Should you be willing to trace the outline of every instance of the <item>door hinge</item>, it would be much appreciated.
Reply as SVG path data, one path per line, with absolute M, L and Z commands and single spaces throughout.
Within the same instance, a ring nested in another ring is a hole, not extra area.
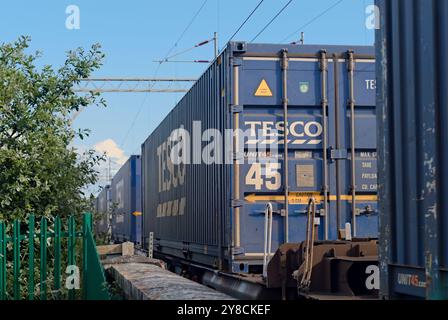
M 330 158 L 333 160 L 343 160 L 347 159 L 348 155 L 348 153 L 346 149 L 334 149 L 330 148 Z
M 243 207 L 244 203 L 244 201 L 239 199 L 238 200 L 234 199 L 232 199 L 231 202 L 231 207 L 234 208 L 238 208 Z
M 230 108 L 231 112 L 234 113 L 242 113 L 244 108 L 243 109 L 243 105 L 231 105 Z
M 235 66 L 239 67 L 242 66 L 242 59 L 237 57 L 232 57 L 230 63 L 231 61 L 231 66 Z

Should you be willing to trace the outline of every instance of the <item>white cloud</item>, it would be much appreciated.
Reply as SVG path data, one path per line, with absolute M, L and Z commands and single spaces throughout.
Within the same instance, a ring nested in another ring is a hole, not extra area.
M 117 164 L 122 165 L 127 161 L 128 157 L 124 152 L 117 144 L 114 140 L 110 139 L 108 139 L 95 144 L 94 147 L 95 151 L 99 152 L 100 153 L 105 153 L 107 157 L 110 157 L 112 161 L 116 162 Z
M 106 161 L 102 161 L 94 168 L 98 173 L 98 180 L 96 184 L 87 186 L 84 190 L 86 194 L 94 193 L 92 194 L 97 195 L 100 187 L 103 187 L 110 184 L 112 178 L 118 171 L 121 167 L 128 159 L 128 157 L 122 149 L 118 145 L 115 141 L 111 139 L 107 139 L 99 142 L 92 147 L 91 146 L 79 145 L 75 146 L 76 151 L 81 158 L 83 153 L 89 150 L 93 149 L 99 155 L 106 154 Z
M 110 184 L 112 178 L 118 171 L 121 167 L 128 159 L 128 157 L 122 149 L 118 145 L 115 141 L 111 139 L 106 139 L 108 140 L 101 141 L 94 145 L 93 148 L 98 154 L 106 154 L 106 161 L 100 163 L 100 165 L 96 168 L 99 173 L 97 185 L 93 187 L 103 186 Z

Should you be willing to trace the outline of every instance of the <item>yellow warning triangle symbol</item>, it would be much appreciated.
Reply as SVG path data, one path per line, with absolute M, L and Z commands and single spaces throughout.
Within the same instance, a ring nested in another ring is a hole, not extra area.
M 255 96 L 260 97 L 272 97 L 273 95 L 271 90 L 268 84 L 265 79 L 263 79 L 257 89 L 255 93 Z

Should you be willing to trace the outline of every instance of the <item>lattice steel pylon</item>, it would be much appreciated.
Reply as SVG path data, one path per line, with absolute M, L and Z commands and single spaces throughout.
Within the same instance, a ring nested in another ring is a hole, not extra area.
M 75 92 L 91 92 L 100 93 L 113 92 L 118 93 L 131 92 L 135 93 L 140 92 L 178 93 L 184 93 L 188 91 L 188 88 L 155 88 L 155 83 L 191 83 L 196 81 L 196 79 L 188 78 L 140 78 L 107 77 L 103 78 L 90 78 L 82 79 L 78 85 L 74 89 Z
M 101 77 L 96 78 L 90 78 L 82 79 L 78 85 L 74 87 L 74 92 L 85 93 L 91 92 L 98 93 L 144 93 L 148 92 L 169 93 L 183 93 L 187 92 L 189 88 L 171 88 L 172 83 L 183 83 L 187 84 L 195 82 L 197 79 L 189 78 L 141 78 L 119 77 Z M 81 108 L 72 114 L 71 120 L 72 124 L 82 112 L 85 108 Z M 165 83 L 169 84 L 169 88 L 155 88 L 155 83 Z

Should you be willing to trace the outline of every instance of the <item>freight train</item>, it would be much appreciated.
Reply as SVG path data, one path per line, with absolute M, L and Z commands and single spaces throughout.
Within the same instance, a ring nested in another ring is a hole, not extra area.
M 110 232 L 110 237 L 113 242 L 119 243 L 128 241 L 137 244 L 141 244 L 142 236 L 141 237 L 142 223 L 141 196 L 141 160 L 139 155 L 132 155 L 118 171 L 113 178 L 110 186 L 106 186 L 98 196 L 96 201 L 95 210 L 99 218 L 95 225 L 95 229 L 97 233 L 105 232 L 105 226 L 110 225 L 106 231 Z M 108 219 L 107 223 L 104 219 Z
M 196 278 L 205 284 L 240 298 L 303 297 L 318 299 L 367 298 L 398 299 L 448 299 L 448 240 L 447 169 L 447 104 L 448 2 L 443 0 L 401 1 L 376 0 L 377 9 L 376 54 L 376 82 L 373 48 L 366 47 L 265 45 L 236 42 L 230 44 L 143 145 L 143 223 L 142 242 L 148 252 L 167 261 L 173 269 Z
M 378 294 L 377 240 L 378 236 L 377 177 L 377 136 L 375 59 L 373 47 L 349 46 L 273 45 L 231 42 L 142 145 L 141 162 L 141 188 L 126 188 L 130 197 L 141 198 L 143 216 L 141 238 L 142 245 L 150 254 L 165 260 L 174 270 L 198 279 L 205 284 L 239 298 L 296 298 L 300 296 L 322 300 L 336 294 L 340 297 L 375 298 Z M 124 214 L 120 221 L 133 218 L 133 208 L 112 215 L 112 236 L 120 229 L 118 215 Z M 111 188 L 113 199 L 119 182 L 131 173 L 126 168 L 114 178 Z

